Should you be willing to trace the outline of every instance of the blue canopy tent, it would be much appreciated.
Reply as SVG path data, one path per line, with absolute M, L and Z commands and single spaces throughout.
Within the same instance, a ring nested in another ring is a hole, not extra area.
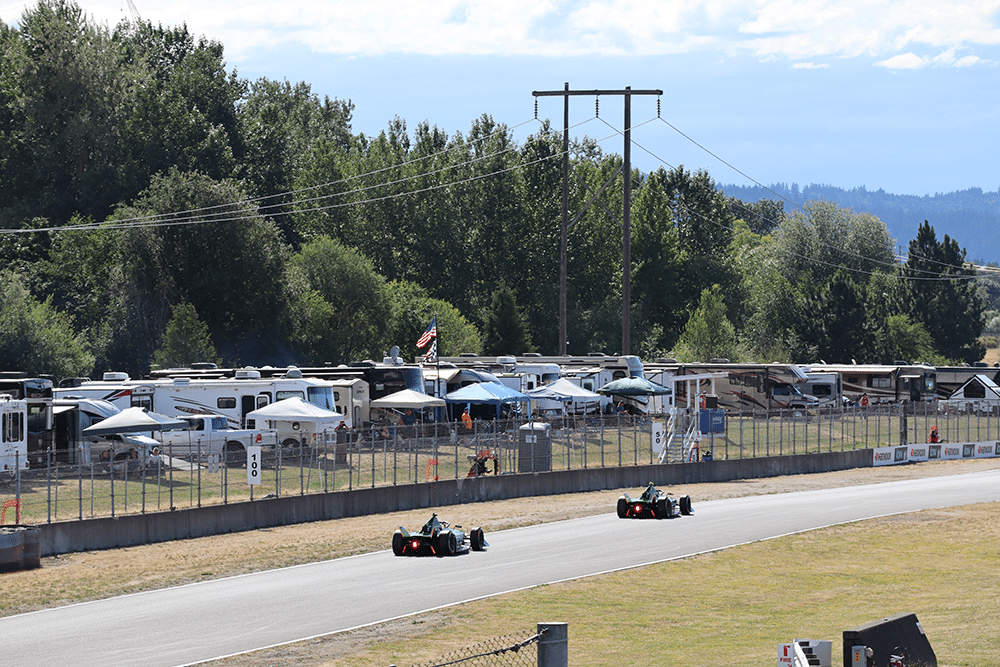
M 530 396 L 496 382 L 481 382 L 468 385 L 445 395 L 445 400 L 450 403 L 484 404 L 496 406 L 496 416 L 499 420 L 501 413 L 501 408 L 505 405 L 514 405 L 514 411 L 518 410 L 517 403 L 530 401 Z

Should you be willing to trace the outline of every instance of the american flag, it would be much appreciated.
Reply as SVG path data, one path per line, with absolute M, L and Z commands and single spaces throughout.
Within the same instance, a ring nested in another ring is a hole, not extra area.
M 422 359 L 426 362 L 431 362 L 436 361 L 437 357 L 437 341 L 433 340 L 431 345 L 426 353 Z
M 423 348 L 431 341 L 436 339 L 437 332 L 436 331 L 436 318 L 435 316 L 426 330 L 418 340 L 416 344 L 418 348 Z

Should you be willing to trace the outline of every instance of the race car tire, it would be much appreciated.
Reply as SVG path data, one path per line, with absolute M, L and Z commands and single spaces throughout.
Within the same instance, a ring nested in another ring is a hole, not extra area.
M 654 517 L 661 519 L 670 518 L 670 501 L 666 498 L 661 498 L 656 501 L 655 506 Z
M 624 497 L 619 497 L 617 504 L 617 514 L 619 518 L 626 518 L 628 513 L 628 503 Z
M 482 528 L 477 527 L 472 530 L 470 534 L 470 546 L 473 551 L 480 551 L 484 550 L 485 544 L 484 532 L 483 532 Z
M 397 530 L 393 535 L 392 540 L 392 550 L 395 556 L 402 556 L 404 553 L 404 540 L 403 536 L 401 532 Z
M 682 496 L 679 502 L 680 510 L 681 514 L 687 516 L 693 513 L 690 496 Z
M 457 550 L 457 539 L 454 533 L 450 531 L 439 534 L 438 539 L 438 555 L 443 556 L 449 556 L 454 555 Z

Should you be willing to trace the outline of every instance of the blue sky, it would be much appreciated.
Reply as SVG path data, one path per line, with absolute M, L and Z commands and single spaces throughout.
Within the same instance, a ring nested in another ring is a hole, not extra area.
M 467 133 L 473 120 L 485 113 L 512 128 L 520 141 L 536 129 L 533 90 L 558 90 L 568 81 L 572 90 L 663 89 L 658 118 L 656 97 L 632 97 L 633 164 L 646 171 L 661 167 L 705 168 L 719 184 L 815 183 L 919 195 L 974 188 L 1000 190 L 1000 1 L 879 0 L 513 0 L 317 1 L 296 6 L 283 0 L 246 0 L 237 4 L 215 0 L 132 0 L 142 19 L 165 25 L 187 24 L 190 31 L 224 43 L 228 65 L 244 77 L 308 82 L 316 94 L 354 101 L 354 131 L 378 135 L 396 115 L 411 129 L 424 120 L 450 133 Z M 571 100 L 572 134 L 598 139 L 606 152 L 622 154 L 623 107 L 620 97 L 601 97 L 598 120 L 593 97 Z M 127 0 L 77 0 L 92 18 L 112 25 L 131 14 Z M 538 116 L 562 128 L 562 98 L 539 98 Z M 26 4 L 3 3 L 0 20 L 15 24 Z

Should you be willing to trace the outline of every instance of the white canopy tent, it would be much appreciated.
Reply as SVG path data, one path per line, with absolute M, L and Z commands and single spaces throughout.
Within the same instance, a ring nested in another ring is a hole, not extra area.
M 434 397 L 408 389 L 405 389 L 371 401 L 371 407 L 378 408 L 420 409 L 434 407 L 444 407 L 447 402 L 443 399 Z
M 347 419 L 344 414 L 324 409 L 307 402 L 298 397 L 294 397 L 275 402 L 246 414 L 246 419 L 263 420 L 270 424 L 274 422 L 286 422 L 291 424 L 293 430 L 299 430 L 307 437 L 334 428 Z M 311 429 L 302 428 L 303 423 L 311 425 Z M 292 443 L 281 443 L 287 445 Z
M 535 389 L 524 392 L 533 399 L 547 399 L 568 402 L 583 403 L 599 402 L 603 399 L 601 395 L 575 384 L 565 377 L 559 379 Z

